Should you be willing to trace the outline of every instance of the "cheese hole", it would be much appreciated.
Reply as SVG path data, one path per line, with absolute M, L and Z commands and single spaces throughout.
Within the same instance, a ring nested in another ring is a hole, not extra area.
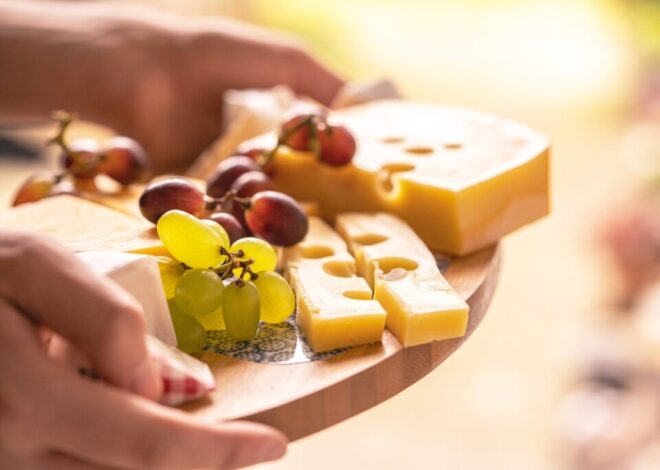
M 385 192 L 389 192 L 393 191 L 394 187 L 394 183 L 392 179 L 393 174 L 398 173 L 409 171 L 416 169 L 414 165 L 407 163 L 391 163 L 391 164 L 382 165 L 379 175 L 378 179 L 380 186 Z
M 303 258 L 316 259 L 332 256 L 334 252 L 330 247 L 317 245 L 303 246 L 301 254 Z
M 427 155 L 434 152 L 434 148 L 427 146 L 410 146 L 405 149 L 406 152 L 416 155 Z
M 463 144 L 459 142 L 448 142 L 443 145 L 443 146 L 445 149 L 452 150 L 457 150 L 462 148 L 463 146 Z
M 414 261 L 406 258 L 390 257 L 382 258 L 377 260 L 378 267 L 382 272 L 385 275 L 392 272 L 392 277 L 399 278 L 404 272 L 416 270 L 419 265 Z
M 401 143 L 405 140 L 403 139 L 405 138 L 397 136 L 394 136 L 390 137 L 386 137 L 381 139 L 381 142 L 387 144 L 396 144 Z
M 381 234 L 370 233 L 359 235 L 352 238 L 353 241 L 362 245 L 368 246 L 377 244 L 385 241 L 389 238 Z
M 329 261 L 323 264 L 323 270 L 328 274 L 338 277 L 352 277 L 355 273 L 354 268 L 351 263 L 340 261 Z
M 360 300 L 372 300 L 372 297 L 371 292 L 365 291 L 347 291 L 342 293 L 343 296 L 351 299 Z

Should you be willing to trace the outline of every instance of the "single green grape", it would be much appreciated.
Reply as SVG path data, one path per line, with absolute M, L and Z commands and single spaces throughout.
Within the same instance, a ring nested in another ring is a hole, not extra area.
M 224 241 L 222 246 L 226 248 L 230 245 L 230 238 L 227 232 L 224 227 L 223 227 L 217 222 L 213 220 L 207 219 L 202 219 L 201 222 L 205 224 L 211 228 L 215 231 L 222 237 Z
M 173 300 L 169 300 L 168 305 L 174 328 L 177 340 L 177 347 L 181 350 L 189 354 L 201 351 L 206 342 L 207 337 L 206 332 L 200 323 L 192 316 L 184 314 Z
M 250 269 L 256 273 L 263 271 L 272 271 L 276 268 L 277 262 L 277 254 L 271 245 L 267 241 L 252 237 L 247 237 L 239 240 L 230 246 L 230 251 L 233 253 L 241 250 L 245 255 L 238 259 L 253 259 L 254 263 L 250 265 Z M 233 270 L 234 276 L 238 277 L 242 270 L 238 268 Z
M 279 323 L 287 320 L 295 309 L 296 301 L 293 290 L 286 280 L 282 276 L 275 272 L 269 271 L 265 271 L 258 274 L 258 278 L 252 281 L 257 289 L 260 297 L 261 311 L 261 320 L 270 323 Z
M 161 240 L 169 252 L 174 258 L 192 268 L 212 268 L 221 264 L 226 258 L 221 252 L 221 248 L 228 248 L 227 239 L 217 230 L 204 223 L 193 215 L 179 210 L 171 210 L 159 218 L 157 225 L 157 231 Z
M 258 291 L 254 284 L 248 281 L 234 280 L 226 286 L 222 300 L 222 308 L 227 331 L 236 339 L 240 341 L 244 341 L 252 339 L 256 334 L 258 326 L 260 314 L 260 300 Z
M 157 261 L 161 278 L 161 281 L 166 298 L 167 299 L 174 298 L 176 286 L 180 278 L 183 274 L 185 270 L 181 263 L 174 259 L 166 256 L 157 256 Z
M 222 305 L 215 310 L 209 314 L 197 318 L 202 325 L 206 331 L 221 330 L 225 330 L 226 328 L 222 307 Z
M 174 300 L 183 313 L 197 317 L 199 317 L 209 314 L 221 306 L 224 287 L 221 279 L 214 271 L 206 269 L 192 269 L 185 272 L 178 281 L 175 291 Z

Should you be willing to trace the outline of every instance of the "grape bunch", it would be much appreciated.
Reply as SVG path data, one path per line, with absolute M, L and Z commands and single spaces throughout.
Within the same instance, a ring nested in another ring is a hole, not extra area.
M 167 298 L 178 342 L 179 348 L 188 353 L 198 352 L 206 341 L 206 330 L 225 329 L 238 341 L 247 341 L 255 336 L 260 322 L 277 323 L 287 320 L 295 309 L 295 297 L 293 291 L 285 279 L 274 271 L 277 264 L 277 254 L 268 242 L 260 238 L 246 237 L 231 241 L 229 234 L 218 222 L 208 219 L 202 220 L 182 210 L 170 210 L 160 217 L 156 226 L 159 237 L 172 257 L 157 257 L 164 291 Z
M 289 246 L 301 241 L 308 232 L 308 219 L 300 205 L 288 195 L 271 190 L 269 184 L 265 185 L 248 171 L 237 177 L 232 160 L 246 157 L 232 157 L 222 162 L 228 165 L 221 165 L 236 176 L 234 182 L 241 183 L 241 177 L 247 177 L 245 184 L 237 189 L 228 189 L 224 192 L 218 191 L 218 184 L 208 185 L 207 195 L 189 180 L 179 177 L 169 177 L 152 182 L 146 187 L 139 200 L 139 207 L 144 217 L 154 223 L 159 223 L 164 214 L 172 210 L 178 210 L 206 220 L 222 227 L 231 242 L 253 235 L 261 238 L 272 244 L 280 246 Z M 255 171 L 256 175 L 267 178 L 266 174 Z M 243 190 L 250 185 L 250 191 Z
M 115 136 L 100 144 L 95 140 L 87 138 L 79 138 L 69 143 L 66 139 L 66 133 L 74 119 L 70 113 L 59 111 L 52 115 L 58 126 L 57 134 L 48 141 L 48 145 L 58 145 L 62 151 L 59 164 L 62 170 L 58 173 L 33 175 L 22 184 L 14 197 L 13 206 L 38 201 L 44 198 L 63 194 L 76 195 L 81 191 L 96 191 L 95 177 L 100 174 L 104 174 L 124 186 L 138 182 L 144 178 L 149 168 L 149 159 L 143 148 L 133 139 L 122 136 Z

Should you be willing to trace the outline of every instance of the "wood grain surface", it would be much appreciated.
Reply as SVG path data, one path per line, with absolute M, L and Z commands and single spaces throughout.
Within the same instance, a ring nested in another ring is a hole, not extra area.
M 462 338 L 441 341 L 404 349 L 393 336 L 386 331 L 382 343 L 355 347 L 341 354 L 322 360 L 296 364 L 269 364 L 249 362 L 208 352 L 201 355 L 201 359 L 209 364 L 216 378 L 217 390 L 209 396 L 183 408 L 205 419 L 246 419 L 270 425 L 282 430 L 293 441 L 326 428 L 372 407 L 402 391 L 430 372 L 452 354 L 475 330 L 485 315 L 496 286 L 500 263 L 500 247 L 495 245 L 468 256 L 454 259 L 444 275 L 456 290 L 469 304 L 471 309 L 467 335 Z

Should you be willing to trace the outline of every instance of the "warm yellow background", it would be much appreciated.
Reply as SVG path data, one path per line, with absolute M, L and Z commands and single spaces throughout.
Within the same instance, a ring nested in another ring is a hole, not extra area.
M 602 266 L 591 241 L 594 224 L 609 211 L 633 181 L 621 161 L 621 139 L 631 119 L 629 109 L 640 79 L 642 49 L 635 43 L 623 3 L 567 0 L 446 2 L 429 0 L 239 1 L 148 1 L 183 14 L 227 14 L 306 35 L 312 47 L 324 60 L 351 78 L 385 74 L 399 84 L 406 97 L 469 106 L 515 118 L 549 135 L 554 144 L 552 216 L 507 238 L 500 285 L 488 316 L 473 338 L 448 361 L 422 381 L 387 402 L 348 421 L 292 445 L 285 460 L 260 469 L 437 469 L 554 469 L 566 464 L 566 455 L 560 437 L 559 401 L 591 332 L 603 293 Z M 6 205 L 11 190 L 35 164 L 0 161 L 0 205 Z

